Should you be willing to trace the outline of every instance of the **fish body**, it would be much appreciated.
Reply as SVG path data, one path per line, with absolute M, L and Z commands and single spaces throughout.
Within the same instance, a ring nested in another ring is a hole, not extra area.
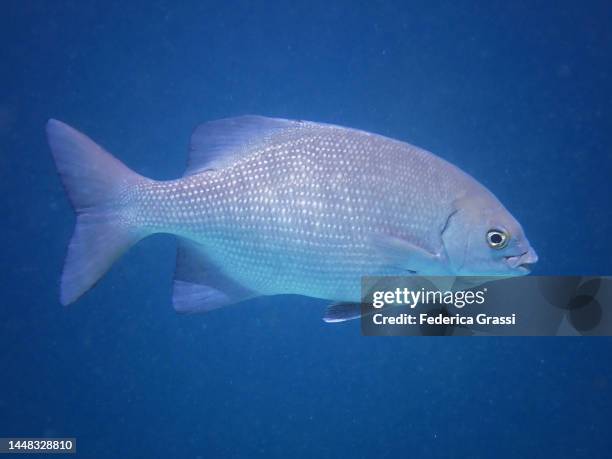
M 173 300 L 176 310 L 191 312 L 209 310 L 261 295 L 298 294 L 340 302 L 359 302 L 360 280 L 363 275 L 520 275 L 538 259 L 517 222 L 491 192 L 466 173 L 430 152 L 403 142 L 359 130 L 318 123 L 248 116 L 204 123 L 192 135 L 190 162 L 184 178 L 168 181 L 155 181 L 135 174 L 91 140 L 61 122 L 50 120 L 47 131 L 58 168 L 78 215 L 77 226 L 62 279 L 62 301 L 69 304 L 87 290 L 130 245 L 153 233 L 170 233 L 180 237 Z M 486 243 L 491 229 L 508 236 L 503 255 Z M 477 242 L 475 232 L 483 236 Z

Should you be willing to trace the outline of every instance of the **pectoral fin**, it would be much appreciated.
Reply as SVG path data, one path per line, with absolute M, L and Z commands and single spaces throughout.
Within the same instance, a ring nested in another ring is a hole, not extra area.
M 440 255 L 428 251 L 406 240 L 397 237 L 386 235 L 378 235 L 371 238 L 372 243 L 389 266 L 394 266 L 416 274 L 421 274 L 425 275 L 432 274 L 441 275 L 446 273 Z
M 408 275 L 413 275 L 421 277 L 431 283 L 440 291 L 446 291 L 452 289 L 455 279 L 452 273 L 445 264 L 443 257 L 439 254 L 433 253 L 406 240 L 397 237 L 386 235 L 379 235 L 372 238 L 371 239 L 373 245 L 378 251 L 380 255 L 383 259 L 383 263 L 390 267 L 398 270 L 400 275 L 404 272 Z

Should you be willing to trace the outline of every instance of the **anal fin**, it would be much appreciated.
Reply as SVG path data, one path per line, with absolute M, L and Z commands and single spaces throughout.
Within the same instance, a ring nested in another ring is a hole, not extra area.
M 179 237 L 177 252 L 177 262 L 173 285 L 173 306 L 178 313 L 197 313 L 206 312 L 243 301 L 257 295 L 253 292 L 227 276 L 208 259 L 201 245 Z

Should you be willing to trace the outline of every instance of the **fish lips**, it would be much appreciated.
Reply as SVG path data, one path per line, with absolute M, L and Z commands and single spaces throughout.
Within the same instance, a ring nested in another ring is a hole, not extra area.
M 533 266 L 538 260 L 538 256 L 534 249 L 530 247 L 527 251 L 519 255 L 511 256 L 505 256 L 504 258 L 507 264 L 512 270 L 517 271 L 522 275 L 529 274 L 531 271 Z

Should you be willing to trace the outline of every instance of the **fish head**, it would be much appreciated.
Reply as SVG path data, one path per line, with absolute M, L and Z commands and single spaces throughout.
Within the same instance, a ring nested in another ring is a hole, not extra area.
M 518 276 L 530 273 L 532 267 L 538 260 L 537 254 L 530 244 L 521 225 L 503 205 L 489 192 L 480 192 L 457 200 L 442 235 L 443 242 L 451 269 L 456 275 L 467 276 Z

